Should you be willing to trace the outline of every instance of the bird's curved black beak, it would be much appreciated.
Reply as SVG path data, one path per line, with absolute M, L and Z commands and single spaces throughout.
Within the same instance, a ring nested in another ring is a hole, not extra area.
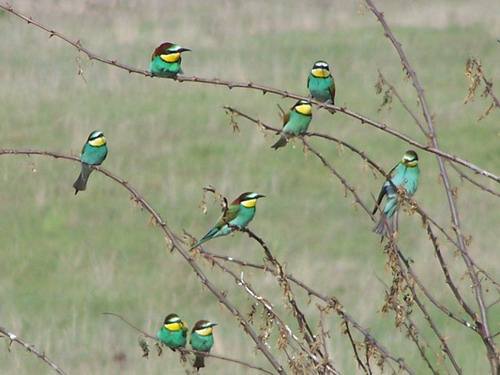
M 183 48 L 180 48 L 176 51 L 178 52 L 182 52 L 180 53 L 187 51 L 191 51 L 191 49 L 182 47 Z
M 265 197 L 265 195 L 259 194 L 257 194 L 256 199 Z

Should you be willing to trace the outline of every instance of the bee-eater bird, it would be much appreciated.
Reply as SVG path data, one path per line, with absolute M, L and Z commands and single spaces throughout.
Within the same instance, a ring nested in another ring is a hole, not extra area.
M 317 100 L 321 102 L 325 102 L 329 104 L 334 104 L 335 92 L 335 84 L 333 76 L 331 74 L 328 63 L 321 61 L 317 61 L 312 68 L 308 77 L 307 82 L 307 86 L 312 97 Z
M 282 117 L 282 121 L 283 127 L 280 139 L 273 145 L 270 147 L 277 149 L 286 145 L 290 137 L 304 134 L 308 128 L 312 118 L 312 105 L 308 101 L 300 100 L 286 113 Z
M 192 349 L 203 352 L 210 352 L 211 349 L 214 343 L 213 332 L 213 327 L 218 323 L 213 323 L 206 320 L 197 321 L 192 330 L 190 338 L 190 342 Z M 193 366 L 198 370 L 203 367 L 205 367 L 203 355 L 196 355 L 196 357 Z
M 152 75 L 168 78 L 173 78 L 177 76 L 177 74 L 183 74 L 181 66 L 181 53 L 187 51 L 191 51 L 191 50 L 169 42 L 165 42 L 158 46 L 153 52 L 149 69 Z
M 387 195 L 386 203 L 380 216 L 380 220 L 373 229 L 373 232 L 379 234 L 383 237 L 397 230 L 397 224 L 398 196 L 397 187 L 403 187 L 407 192 L 409 196 L 413 196 L 417 190 L 420 171 L 418 164 L 418 156 L 414 150 L 408 150 L 403 156 L 401 160 L 389 173 L 392 184 L 388 181 L 384 183 L 378 197 L 376 206 L 373 211 L 373 215 L 377 211 L 384 196 Z
M 218 237 L 227 235 L 234 231 L 234 227 L 245 228 L 255 216 L 257 200 L 266 196 L 251 192 L 244 192 L 230 204 L 210 231 L 199 241 L 191 247 L 191 250 L 199 246 L 209 240 Z
M 75 188 L 75 196 L 80 191 L 86 190 L 87 181 L 92 170 L 89 166 L 92 165 L 100 165 L 105 160 L 108 151 L 106 143 L 106 139 L 102 131 L 98 130 L 91 132 L 81 151 L 81 172 L 77 179 L 72 186 Z
M 187 335 L 188 327 L 186 323 L 182 321 L 178 315 L 174 313 L 170 313 L 165 317 L 164 324 L 161 329 L 157 333 L 157 337 L 159 341 L 167 346 L 171 349 L 175 351 L 175 349 L 181 347 L 185 347 L 187 340 Z

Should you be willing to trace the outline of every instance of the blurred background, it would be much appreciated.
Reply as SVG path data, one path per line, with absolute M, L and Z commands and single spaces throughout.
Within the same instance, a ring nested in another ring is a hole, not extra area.
M 347 311 L 398 357 L 402 357 L 419 373 L 426 368 L 415 347 L 394 324 L 393 313 L 382 314 L 384 283 L 391 283 L 379 237 L 370 233 L 373 223 L 315 157 L 296 143 L 278 151 L 270 149 L 275 137 L 265 137 L 253 124 L 238 118 L 241 132 L 234 134 L 222 105 L 231 105 L 271 125 L 280 126 L 277 104 L 288 109 L 295 101 L 253 91 L 143 77 L 93 61 L 63 42 L 3 11 L 0 15 L 0 148 L 31 148 L 77 155 L 91 130 L 104 130 L 110 151 L 103 167 L 125 179 L 151 203 L 178 235 L 185 230 L 200 239 L 220 215 L 220 205 L 209 197 L 205 216 L 199 208 L 203 186 L 213 185 L 231 200 L 246 190 L 264 194 L 250 228 L 261 236 L 293 275 L 324 294 L 337 297 Z M 162 232 L 148 224 L 149 216 L 134 205 L 124 188 L 99 173 L 92 174 L 86 191 L 74 196 L 72 187 L 81 167 L 76 163 L 44 157 L 5 156 L 0 161 L 0 324 L 44 351 L 69 374 L 153 374 L 182 373 L 182 366 L 172 352 L 142 360 L 136 333 L 115 318 L 102 315 L 106 311 L 118 313 L 153 335 L 160 327 L 166 313 L 175 311 L 191 325 L 203 318 L 217 322 L 213 352 L 271 368 L 235 320 L 202 285 L 179 254 L 167 252 Z M 162 1 L 9 1 L 15 9 L 76 40 L 98 55 L 146 70 L 154 47 L 167 40 L 192 49 L 182 57 L 185 75 L 260 83 L 306 96 L 306 77 L 316 59 L 329 62 L 337 84 L 336 103 L 395 128 L 425 144 L 425 137 L 396 101 L 378 112 L 383 97 L 374 93 L 379 68 L 418 114 L 416 95 L 379 23 L 360 1 L 301 1 L 271 2 L 262 0 Z M 499 111 L 476 123 L 491 102 L 478 96 L 474 102 L 463 105 L 469 83 L 464 74 L 467 57 L 480 56 L 486 75 L 499 83 L 499 2 L 488 1 L 376 1 L 418 74 L 433 113 L 441 148 L 498 174 Z M 459 179 L 450 168 L 464 231 L 471 239 L 469 251 L 476 261 L 498 278 L 498 199 Z M 332 134 L 364 151 L 388 171 L 410 146 L 399 140 L 339 113 L 334 115 L 314 109 L 310 130 Z M 463 315 L 447 287 L 418 215 L 401 214 L 399 244 L 426 285 L 452 311 Z M 317 138 L 309 140 L 354 187 L 370 207 L 384 180 L 375 177 L 357 155 Z M 465 373 L 485 373 L 489 368 L 480 338 L 428 306 Z M 449 210 L 434 156 L 419 150 L 421 177 L 415 200 L 452 234 Z M 0 340 L 0 374 L 50 374 L 53 370 L 20 347 L 5 348 Z M 255 262 L 262 262 L 263 251 L 245 235 L 240 233 L 206 243 L 207 250 Z M 343 373 L 355 373 L 356 362 L 345 336 L 340 333 L 340 322 L 332 313 L 325 322 L 332 336 L 329 348 L 335 363 Z M 252 303 L 228 277 L 201 261 L 204 271 L 242 312 L 250 313 Z M 449 266 L 467 301 L 476 306 L 463 263 L 448 243 L 441 241 Z M 245 271 L 246 279 L 285 313 L 275 278 Z M 443 370 L 449 366 L 423 319 L 415 312 L 414 317 L 436 353 L 429 356 Z M 206 372 L 250 373 L 247 368 L 208 358 Z M 298 298 L 315 327 L 319 321 L 316 305 L 297 289 Z M 490 309 L 492 331 L 500 329 L 500 309 Z M 492 303 L 497 297 L 495 290 L 487 290 L 486 299 Z M 479 180 L 487 186 L 499 190 L 490 180 Z

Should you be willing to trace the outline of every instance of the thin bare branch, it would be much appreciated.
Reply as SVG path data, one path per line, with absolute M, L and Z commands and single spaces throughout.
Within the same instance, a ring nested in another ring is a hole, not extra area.
M 481 337 L 486 348 L 492 374 L 498 374 L 500 367 L 500 360 L 497 354 L 497 350 L 494 342 L 491 338 L 488 315 L 485 305 L 483 292 L 481 283 L 474 269 L 474 267 L 467 250 L 464 237 L 462 233 L 459 215 L 455 202 L 451 186 L 444 161 L 438 154 L 437 160 L 442 180 L 443 181 L 453 224 L 459 245 L 460 253 L 465 264 L 470 278 L 473 284 L 474 294 L 479 309 L 480 319 L 475 312 L 466 305 L 465 310 L 474 321 L 478 329 L 478 333 Z M 364 0 L 369 8 L 381 24 L 385 32 L 384 35 L 391 41 L 399 56 L 405 72 L 409 76 L 416 91 L 417 95 L 428 129 L 431 143 L 434 148 L 439 149 L 439 145 L 436 135 L 433 119 L 426 100 L 423 89 L 415 71 L 410 64 L 402 48 L 401 44 L 395 37 L 385 19 L 383 14 L 375 6 L 372 0 Z
M 67 375 L 67 373 L 63 370 L 45 355 L 45 353 L 35 348 L 35 346 L 26 342 L 21 339 L 15 334 L 11 332 L 5 328 L 0 326 L 0 333 L 7 337 L 11 342 L 16 342 L 22 346 L 28 351 L 34 354 L 39 358 L 46 363 L 56 372 L 61 375 Z
M 125 181 L 116 175 L 104 169 L 97 166 L 91 166 L 91 168 L 97 170 L 124 187 L 132 196 L 134 201 L 141 205 L 144 209 L 152 215 L 152 218 L 162 230 L 170 241 L 171 248 L 176 250 L 186 260 L 200 280 L 203 285 L 207 287 L 210 291 L 236 318 L 255 343 L 257 347 L 268 360 L 277 372 L 282 375 L 286 375 L 286 372 L 274 356 L 259 338 L 257 334 L 241 312 L 225 297 L 224 293 L 217 289 L 213 283 L 206 276 L 198 265 L 193 257 L 183 248 L 178 239 L 173 233 L 160 215 L 141 195 L 138 191 Z M 48 151 L 32 150 L 0 150 L 0 155 L 42 155 L 65 159 L 80 162 L 80 159 L 76 157 Z
M 366 375 L 370 375 L 371 371 L 369 372 L 367 368 L 363 363 L 360 358 L 358 352 L 356 345 L 356 343 L 354 340 L 349 328 L 349 322 L 345 320 L 344 321 L 344 328 L 351 344 L 357 362 L 360 367 L 362 368 Z
M 450 162 L 449 161 L 449 165 L 460 175 L 461 179 L 464 179 L 468 181 L 477 187 L 498 197 L 500 197 L 500 193 L 498 193 L 474 180 L 466 174 L 459 169 L 456 165 Z
M 379 69 L 378 71 L 379 75 L 379 79 L 381 83 L 386 85 L 388 86 L 390 91 L 394 94 L 408 114 L 412 117 L 417 125 L 426 136 L 428 137 L 427 131 L 425 130 L 424 126 L 414 112 L 413 112 L 402 98 L 394 86 L 389 82 L 388 81 Z
M 281 90 L 250 82 L 236 82 L 224 80 L 216 78 L 211 79 L 192 76 L 177 76 L 174 80 L 181 82 L 188 82 L 224 86 L 230 89 L 235 88 L 249 89 L 277 95 L 286 98 L 309 101 L 315 104 L 320 108 L 342 113 L 359 121 L 363 124 L 367 124 L 389 134 L 399 138 L 416 147 L 458 163 L 472 170 L 476 173 L 480 174 L 500 183 L 500 177 L 469 162 L 454 155 L 445 152 L 436 147 L 432 147 L 415 141 L 409 137 L 391 128 L 385 124 L 380 123 L 367 117 L 352 111 L 346 108 L 319 102 L 308 97 L 291 93 L 285 90 Z M 111 66 L 148 77 L 153 77 L 149 71 L 132 67 L 114 60 L 101 57 L 84 47 L 80 41 L 71 40 L 70 38 L 14 10 L 13 7 L 7 4 L 0 4 L 0 8 L 49 33 L 50 37 L 57 37 L 71 45 L 79 51 L 87 55 L 90 60 L 95 60 Z
M 309 296 L 314 296 L 320 300 L 327 303 L 327 305 L 336 311 L 340 316 L 351 324 L 358 331 L 365 337 L 365 341 L 372 343 L 385 357 L 390 359 L 396 363 L 408 373 L 414 375 L 415 373 L 405 362 L 403 358 L 394 356 L 376 339 L 369 333 L 369 329 L 365 328 L 359 323 L 349 314 L 344 311 L 342 305 L 337 298 L 323 295 L 295 277 L 291 274 L 286 274 L 287 279 L 306 291 Z M 269 267 L 249 262 L 243 260 L 228 256 L 211 253 L 204 249 L 203 252 L 213 258 L 219 259 L 240 265 L 240 266 L 263 270 L 263 271 L 271 273 L 276 276 L 277 272 L 273 269 Z
M 321 364 L 322 360 L 308 349 L 293 332 L 293 331 L 281 318 L 275 311 L 275 310 L 271 303 L 264 297 L 255 291 L 247 281 L 243 277 L 243 272 L 240 277 L 234 272 L 213 258 L 210 253 L 202 249 L 198 249 L 199 253 L 204 257 L 211 260 L 212 264 L 216 265 L 218 268 L 232 276 L 237 285 L 241 286 L 245 291 L 248 294 L 259 303 L 282 329 L 280 331 L 280 335 L 284 334 L 281 332 L 286 332 L 288 336 L 288 341 L 290 343 L 292 339 L 308 357 L 316 364 Z M 338 374 L 331 364 L 329 367 L 330 371 Z M 292 347 L 293 351 L 298 349 Z
M 275 374 L 271 372 L 262 368 L 243 361 L 223 356 L 208 352 L 202 352 L 180 347 L 182 348 L 176 348 L 180 351 L 186 353 L 191 353 L 199 355 L 202 355 L 206 357 L 210 357 L 218 359 L 225 361 L 239 364 L 244 366 L 250 368 L 272 375 Z M 158 342 L 158 338 L 148 333 L 129 322 L 128 320 L 119 314 L 111 312 L 104 312 L 103 314 L 117 317 L 129 326 L 146 337 L 150 339 L 154 340 Z

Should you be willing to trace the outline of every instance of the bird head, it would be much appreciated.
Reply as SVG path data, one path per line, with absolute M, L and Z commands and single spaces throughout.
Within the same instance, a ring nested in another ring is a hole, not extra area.
M 154 51 L 151 60 L 158 56 L 163 60 L 169 63 L 173 63 L 179 61 L 181 56 L 181 53 L 187 51 L 191 51 L 190 49 L 182 47 L 179 45 L 168 42 L 165 42 L 158 46 Z
M 98 147 L 102 146 L 106 144 L 106 139 L 103 132 L 99 130 L 97 130 L 90 133 L 90 134 L 87 140 L 87 141 L 91 146 Z
M 305 100 L 299 100 L 292 108 L 292 110 L 294 110 L 299 113 L 306 116 L 310 116 L 312 112 L 312 107 L 311 103 Z
M 165 318 L 164 322 L 164 326 L 167 330 L 172 331 L 178 331 L 182 329 L 184 331 L 188 329 L 188 327 L 186 323 L 181 320 L 181 319 L 178 315 L 174 313 L 169 313 Z
M 328 63 L 327 63 L 323 61 L 319 61 L 315 62 L 311 70 L 311 73 L 314 77 L 319 78 L 326 78 L 330 76 L 331 75 Z
M 247 208 L 251 208 L 255 207 L 256 203 L 259 198 L 265 197 L 264 195 L 256 193 L 250 192 L 246 192 L 242 194 L 231 203 L 235 205 L 239 204 Z
M 418 162 L 418 156 L 416 152 L 412 150 L 407 150 L 409 151 L 406 151 L 402 158 L 401 162 L 404 166 L 412 168 L 413 167 L 417 166 Z
M 196 332 L 198 335 L 203 336 L 207 336 L 212 335 L 212 327 L 216 326 L 218 324 L 216 323 L 210 322 L 206 320 L 200 320 L 195 323 L 195 324 L 192 330 L 192 333 Z

